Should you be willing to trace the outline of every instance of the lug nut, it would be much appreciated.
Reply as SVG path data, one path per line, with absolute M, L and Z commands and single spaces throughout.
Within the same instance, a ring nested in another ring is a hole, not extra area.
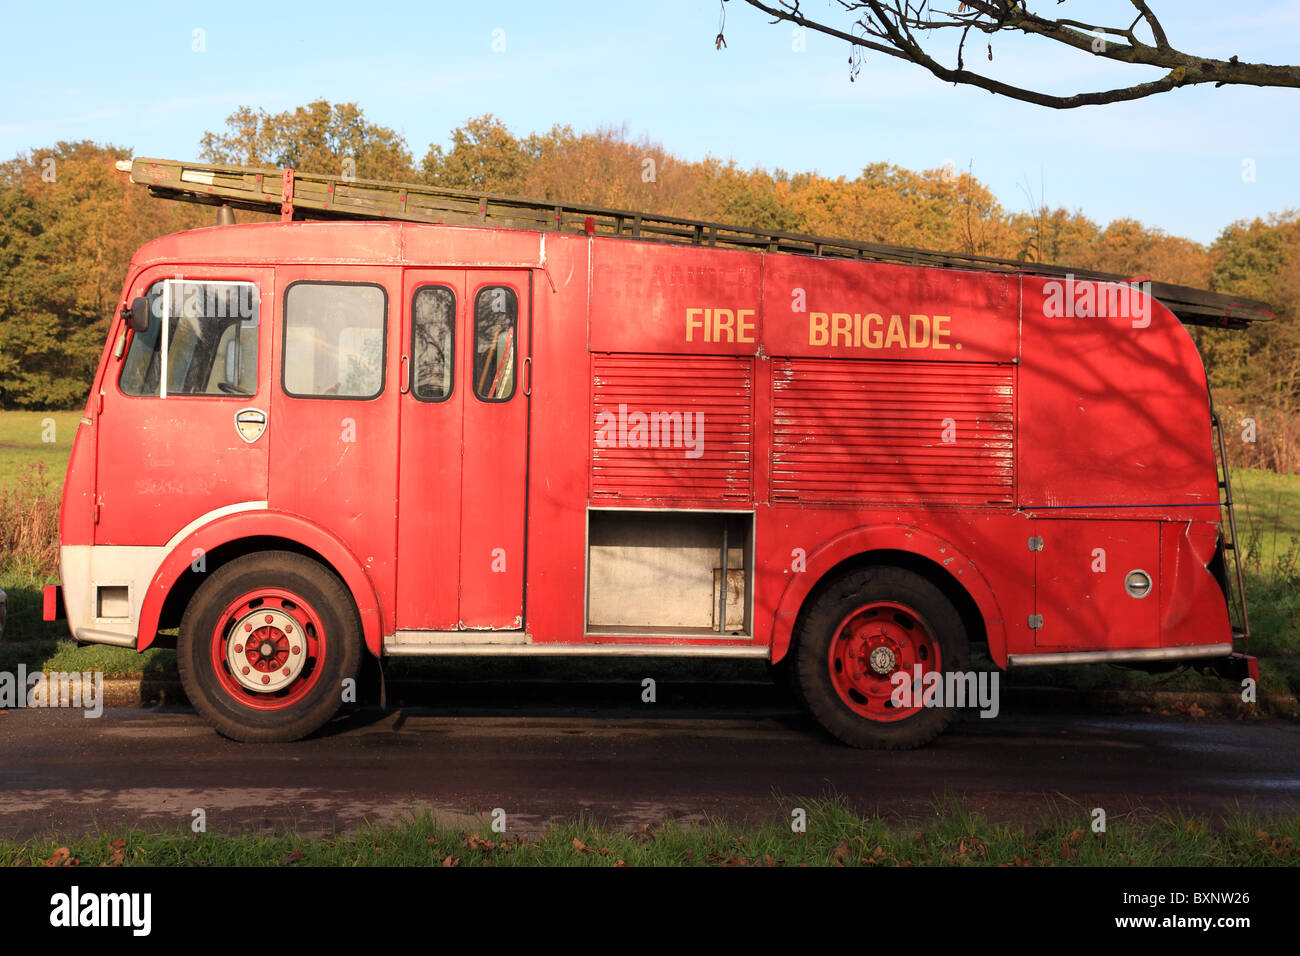
M 263 675 L 262 680 L 262 684 L 269 684 L 270 680 L 269 675 Z
M 285 626 L 284 631 L 286 633 L 291 633 L 294 627 L 290 624 Z
M 291 673 L 290 668 L 286 667 L 285 667 L 282 672 L 284 676 L 288 677 Z
M 245 631 L 247 632 L 251 632 L 252 628 L 250 623 L 246 623 L 244 626 Z
M 241 644 L 237 644 L 234 649 L 236 653 L 243 653 L 245 647 Z
M 272 624 L 274 619 L 272 614 L 267 614 L 264 619 L 267 624 Z
M 246 666 L 245 665 L 242 669 L 242 674 L 247 676 L 250 672 L 250 668 Z
M 292 647 L 292 653 L 296 655 L 301 652 L 300 646 L 296 645 Z

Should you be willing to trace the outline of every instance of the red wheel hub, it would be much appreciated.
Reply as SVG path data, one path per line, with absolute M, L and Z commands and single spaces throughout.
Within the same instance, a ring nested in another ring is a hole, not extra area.
M 326 633 L 322 620 L 308 603 L 290 591 L 274 588 L 259 588 L 232 601 L 221 615 L 213 632 L 211 646 L 212 665 L 223 689 L 240 704 L 260 710 L 279 710 L 290 706 L 309 693 L 319 680 L 326 651 Z
M 828 662 L 833 685 L 840 698 L 855 712 L 872 720 L 887 722 L 905 719 L 921 710 L 922 680 L 927 673 L 942 671 L 938 641 L 922 618 L 908 607 L 894 602 L 880 601 L 865 605 L 847 615 L 831 640 Z M 901 682 L 900 673 L 913 685 L 909 706 L 899 706 L 891 699 Z

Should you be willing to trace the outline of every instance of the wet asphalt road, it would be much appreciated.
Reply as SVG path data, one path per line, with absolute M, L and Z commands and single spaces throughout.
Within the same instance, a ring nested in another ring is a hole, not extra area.
M 675 693 L 669 702 L 647 705 L 628 686 L 592 689 L 561 707 L 546 688 L 512 696 L 496 690 L 461 688 L 450 703 L 404 707 L 384 713 L 374 706 L 340 718 L 315 738 L 288 745 L 241 745 L 220 738 L 188 708 L 109 709 L 97 720 L 66 710 L 14 710 L 0 713 L 0 835 L 13 838 L 115 825 L 188 826 L 193 808 L 204 808 L 209 830 L 265 832 L 292 826 L 306 833 L 330 833 L 428 810 L 453 823 L 505 809 L 511 832 L 536 832 L 547 820 L 584 814 L 628 828 L 668 819 L 783 817 L 809 799 L 838 792 L 862 809 L 923 819 L 936 799 L 951 793 L 994 819 L 1033 820 L 1050 807 L 1082 815 L 1098 805 L 1111 814 L 1182 807 L 1216 816 L 1238 808 L 1270 813 L 1300 811 L 1300 727 L 1294 723 L 1148 717 L 1136 718 L 1005 713 L 993 721 L 968 716 L 927 749 L 898 753 L 855 751 L 827 739 L 808 719 L 768 691 L 700 684 Z

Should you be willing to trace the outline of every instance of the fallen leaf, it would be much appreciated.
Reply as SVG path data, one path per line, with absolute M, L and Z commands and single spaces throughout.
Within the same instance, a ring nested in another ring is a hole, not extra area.
M 281 861 L 280 866 L 289 866 L 301 860 L 303 856 L 302 850 L 294 850 L 286 857 Z
M 492 841 L 473 834 L 467 836 L 466 844 L 469 849 L 484 852 L 494 850 L 498 845 Z
M 45 865 L 50 867 L 59 866 L 77 866 L 79 862 L 76 858 L 71 856 L 70 851 L 67 847 L 60 847 L 55 850 L 51 857 L 45 861 Z
M 120 866 L 124 863 L 126 854 L 125 843 L 125 839 L 118 839 L 110 843 L 110 859 L 105 865 L 115 867 Z
M 447 856 L 442 862 L 442 867 L 457 867 L 460 861 L 460 857 Z
M 843 866 L 845 861 L 849 858 L 850 848 L 846 841 L 841 841 L 830 854 L 830 859 L 835 866 Z

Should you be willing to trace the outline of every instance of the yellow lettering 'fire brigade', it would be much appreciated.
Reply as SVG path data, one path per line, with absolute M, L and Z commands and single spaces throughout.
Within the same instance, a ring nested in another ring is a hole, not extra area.
M 735 310 L 723 308 L 687 308 L 686 313 L 686 341 L 751 343 L 755 342 L 756 309 Z
M 811 312 L 809 316 L 809 344 L 815 346 L 848 347 L 874 349 L 897 347 L 919 349 L 947 350 L 952 347 L 950 341 L 949 316 L 912 314 L 905 318 L 899 314 L 892 314 L 887 319 L 881 314 L 873 313 Z

